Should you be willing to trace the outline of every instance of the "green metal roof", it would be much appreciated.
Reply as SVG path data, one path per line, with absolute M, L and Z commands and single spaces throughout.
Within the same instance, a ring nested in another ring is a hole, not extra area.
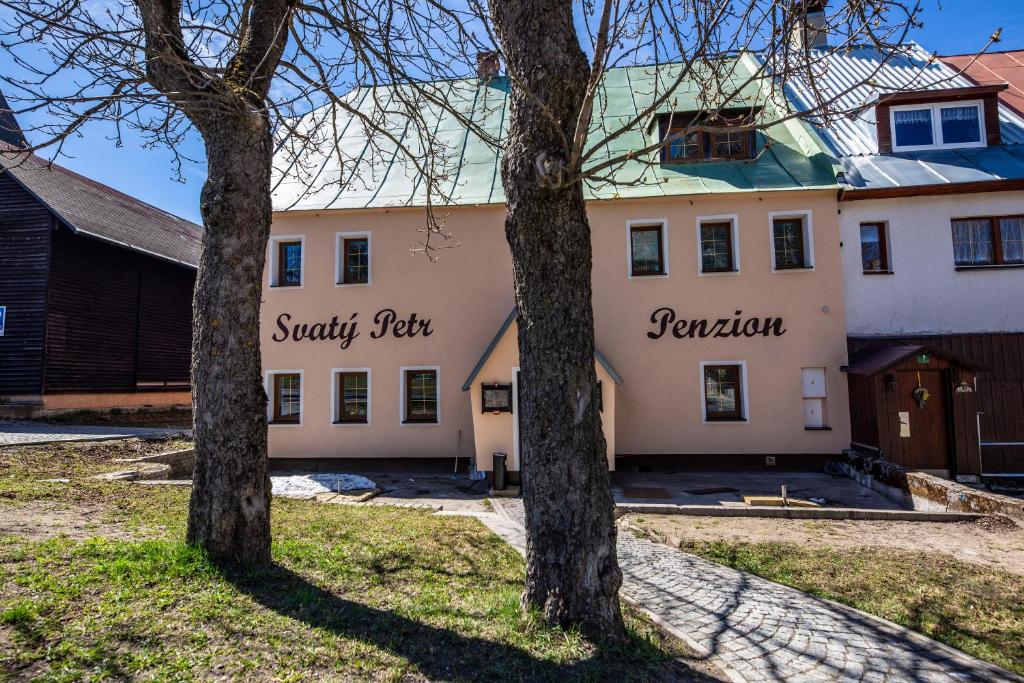
M 500 150 L 471 130 L 452 112 L 428 102 L 410 86 L 359 88 L 346 97 L 363 118 L 327 106 L 311 112 L 298 122 L 298 129 L 312 140 L 303 151 L 301 169 L 281 170 L 288 155 L 279 152 L 275 160 L 274 209 L 279 211 L 421 206 L 429 199 L 423 175 L 398 145 L 405 146 L 418 156 L 423 142 L 401 113 L 414 100 L 436 147 L 433 156 L 442 189 L 431 198 L 432 204 L 477 205 L 505 202 L 500 176 Z M 587 199 L 629 198 L 837 187 L 835 162 L 816 133 L 801 121 L 773 124 L 757 134 L 760 143 L 771 142 L 766 151 L 753 160 L 659 165 L 655 151 L 614 168 L 612 182 L 590 182 L 586 188 Z M 635 119 L 679 74 L 680 64 L 609 69 L 598 93 L 591 133 L 602 136 Z M 508 80 L 502 76 L 481 84 L 476 78 L 422 84 L 496 140 L 502 139 L 507 124 Z M 758 82 L 748 82 L 756 63 L 747 55 L 729 60 L 722 91 L 733 94 L 728 107 L 761 107 L 766 121 L 777 117 L 778 106 Z M 659 131 L 654 115 L 634 126 L 594 154 L 588 164 L 596 164 L 622 153 L 656 143 Z M 707 81 L 698 73 L 694 79 L 683 82 L 659 113 L 698 111 L 718 106 L 719 94 L 705 92 L 697 84 Z M 367 138 L 367 119 L 387 132 Z M 300 136 L 290 136 L 285 144 L 299 144 Z

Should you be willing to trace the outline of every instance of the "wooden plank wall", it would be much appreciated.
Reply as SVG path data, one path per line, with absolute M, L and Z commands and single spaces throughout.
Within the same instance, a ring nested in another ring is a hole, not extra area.
M 141 272 L 138 342 L 138 363 L 136 377 L 137 382 L 163 382 L 187 384 L 190 380 L 192 312 L 192 299 L 195 277 L 195 271 L 174 264 L 153 259 L 142 259 L 150 262 Z
M 848 343 L 850 353 L 871 343 L 926 344 L 938 350 L 944 350 L 982 367 L 978 374 L 976 399 L 982 443 L 1024 443 L 1024 333 L 993 333 L 881 338 L 850 337 Z M 981 454 L 983 473 L 1024 473 L 1024 445 L 1009 446 L 983 446 Z
M 51 216 L 48 210 L 6 173 L 0 173 L 0 306 L 7 306 L 6 331 L 0 342 L 0 395 L 38 395 L 42 389 L 42 376 Z
M 45 378 L 45 392 L 76 392 L 135 391 L 139 382 L 179 382 L 188 380 L 191 337 L 191 307 L 194 270 L 180 266 L 89 237 L 72 235 L 65 227 L 54 232 Z

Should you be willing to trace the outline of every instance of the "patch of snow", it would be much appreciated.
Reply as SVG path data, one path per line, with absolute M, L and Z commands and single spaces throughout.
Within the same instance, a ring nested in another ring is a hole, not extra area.
M 272 494 L 278 496 L 300 498 L 309 498 L 321 493 L 338 493 L 340 484 L 341 491 L 372 489 L 376 488 L 376 484 L 365 477 L 359 475 L 336 473 L 314 473 L 298 475 L 271 476 L 272 488 Z

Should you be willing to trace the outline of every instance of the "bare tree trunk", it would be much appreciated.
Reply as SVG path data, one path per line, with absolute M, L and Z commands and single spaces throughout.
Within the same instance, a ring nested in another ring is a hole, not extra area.
M 625 638 L 618 597 L 621 577 L 616 555 L 616 535 L 604 440 L 598 408 L 594 353 L 590 231 L 580 184 L 559 185 L 570 155 L 574 127 L 590 71 L 573 26 L 572 3 L 565 0 L 492 0 L 491 9 L 512 79 L 510 123 L 502 173 L 507 199 L 506 235 L 512 251 L 519 329 L 521 418 L 527 427 L 521 432 L 522 476 L 527 529 L 527 579 L 523 605 L 541 607 L 547 621 L 565 626 L 576 624 L 592 637 L 613 641 Z
M 189 512 L 187 541 L 204 546 L 216 559 L 254 565 L 270 562 L 270 485 L 267 454 L 267 401 L 262 382 L 259 340 L 259 319 L 265 251 L 271 224 L 270 178 L 272 142 L 268 121 L 260 115 L 239 118 L 224 116 L 202 127 L 208 157 L 208 176 L 200 198 L 205 230 L 194 298 L 192 381 L 197 462 Z

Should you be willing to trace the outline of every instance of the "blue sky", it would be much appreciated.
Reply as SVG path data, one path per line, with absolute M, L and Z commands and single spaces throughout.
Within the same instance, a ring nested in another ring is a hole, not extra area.
M 200 222 L 198 203 L 205 172 L 203 164 L 186 164 L 183 169 L 185 183 L 178 182 L 174 177 L 170 152 L 162 149 L 143 149 L 142 140 L 127 133 L 122 147 L 116 147 L 110 138 L 110 129 L 100 125 L 86 127 L 84 136 L 72 140 L 65 150 L 72 158 L 61 159 L 60 163 L 76 171 L 185 218 Z M 1015 0 L 925 0 L 924 28 L 914 32 L 913 37 L 927 49 L 942 54 L 970 53 L 978 50 L 996 28 L 1003 27 L 1003 41 L 994 49 L 1024 49 L 1024 1 Z M 183 150 L 192 158 L 203 158 L 203 151 L 198 136 L 193 134 Z M 0 68 L 7 70 L 10 65 L 9 57 L 1 55 Z

